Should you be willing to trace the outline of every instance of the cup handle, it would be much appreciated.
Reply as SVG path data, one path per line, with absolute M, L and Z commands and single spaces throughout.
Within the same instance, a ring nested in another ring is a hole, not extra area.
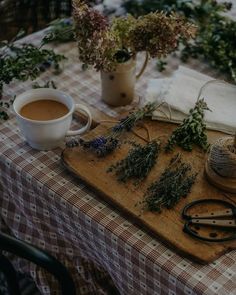
M 78 110 L 83 112 L 83 113 L 87 115 L 88 119 L 87 124 L 81 128 L 76 130 L 71 130 L 67 131 L 66 136 L 74 136 L 82 134 L 86 132 L 90 127 L 92 123 L 92 117 L 91 113 L 87 107 L 81 104 L 75 104 L 75 109 L 74 111 Z
M 145 54 L 146 53 L 144 62 L 139 73 L 136 75 L 136 80 L 138 80 L 144 72 L 148 63 L 149 58 L 149 54 L 146 50 Z

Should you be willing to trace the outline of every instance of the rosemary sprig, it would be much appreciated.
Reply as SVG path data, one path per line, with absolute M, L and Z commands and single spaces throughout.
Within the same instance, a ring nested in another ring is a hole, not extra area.
M 133 112 L 126 117 L 121 119 L 118 123 L 111 128 L 106 135 L 101 135 L 92 139 L 88 141 L 81 139 L 72 139 L 65 144 L 69 147 L 74 147 L 80 145 L 85 149 L 91 152 L 100 157 L 104 157 L 114 151 L 120 144 L 120 138 L 124 132 L 131 131 L 134 126 L 140 121 L 146 117 L 151 116 L 152 112 L 156 109 L 157 105 L 156 103 L 148 103 L 143 107 L 134 112 Z
M 155 164 L 160 151 L 160 143 L 154 140 L 144 145 L 138 144 L 134 144 L 134 147 L 129 151 L 127 156 L 123 159 L 112 165 L 108 168 L 107 172 L 114 172 L 117 177 L 117 180 L 123 182 L 127 182 L 130 178 L 135 180 L 134 184 L 136 185 L 140 183 L 149 173 Z
M 144 205 L 144 210 L 159 212 L 164 208 L 168 208 L 169 209 L 175 206 L 181 198 L 187 196 L 191 190 L 191 188 L 195 181 L 197 174 L 191 174 L 192 169 L 191 165 L 187 163 L 183 163 L 182 159 L 180 154 L 176 154 L 171 160 L 168 167 L 164 171 L 161 175 L 159 179 L 150 185 L 144 195 L 144 200 L 140 203 Z
M 172 150 L 175 145 L 182 147 L 185 151 L 191 151 L 194 144 L 200 147 L 205 151 L 208 149 L 209 145 L 207 139 L 206 130 L 206 126 L 204 122 L 204 111 L 209 109 L 204 99 L 199 99 L 201 100 L 197 101 L 194 108 L 190 109 L 188 117 L 183 120 L 182 124 L 175 129 L 170 137 L 166 146 L 165 145 L 165 150 L 168 151 Z

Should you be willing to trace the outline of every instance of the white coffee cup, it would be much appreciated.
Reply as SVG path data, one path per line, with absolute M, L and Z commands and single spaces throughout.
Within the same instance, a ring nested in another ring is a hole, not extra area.
M 43 88 L 39 88 L 26 91 L 15 98 L 13 106 L 20 129 L 26 140 L 31 147 L 40 150 L 50 150 L 55 148 L 61 145 L 66 136 L 73 136 L 82 134 L 86 132 L 90 128 L 92 121 L 92 117 L 90 112 L 87 107 L 81 104 L 75 104 L 73 98 L 69 95 L 61 91 L 54 89 Z M 22 116 L 20 112 L 23 106 L 31 102 L 44 99 L 48 99 L 57 101 L 63 103 L 68 109 L 70 111 L 63 116 L 59 118 L 51 120 L 43 121 L 29 119 Z M 86 114 L 88 118 L 87 124 L 81 128 L 75 131 L 69 130 L 71 125 L 73 112 L 78 110 Z

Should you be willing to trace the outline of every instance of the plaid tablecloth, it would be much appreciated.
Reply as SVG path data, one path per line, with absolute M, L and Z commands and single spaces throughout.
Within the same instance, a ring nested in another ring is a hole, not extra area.
M 31 149 L 26 143 L 20 133 L 14 117 L 0 125 L 0 221 L 1 229 L 48 251 L 66 265 L 72 274 L 77 286 L 78 294 L 116 294 L 116 289 L 121 294 L 164 294 L 172 295 L 177 294 L 236 295 L 236 251 L 232 251 L 214 262 L 206 266 L 199 265 L 181 257 L 125 218 L 120 212 L 103 201 L 88 189 L 85 184 L 71 176 L 62 166 L 60 160 L 61 148 L 47 152 L 41 152 Z M 91 70 L 83 71 L 77 60 L 77 52 L 75 44 L 69 43 L 55 47 L 57 51 L 66 54 L 68 60 L 61 75 L 55 76 L 50 72 L 43 74 L 38 81 L 54 80 L 58 88 L 71 94 L 76 101 L 83 101 L 94 106 L 110 115 L 114 116 L 128 108 L 111 109 L 100 101 L 100 89 L 99 74 Z M 14 259 L 14 263 L 21 269 L 30 273 L 44 294 L 58 294 L 58 287 L 54 279 L 33 265 L 21 260 Z M 155 70 L 155 62 L 150 62 L 149 67 L 137 85 L 137 98 L 135 104 L 144 91 L 148 77 L 160 77 L 160 73 Z M 13 83 L 8 87 L 4 89 L 4 97 L 8 98 L 20 93 L 31 87 L 32 81 L 23 83 Z M 188 66 L 216 77 L 216 73 L 210 72 L 206 65 L 192 61 Z M 178 65 L 178 59 L 172 58 L 165 75 L 169 75 Z M 42 31 L 26 38 L 30 42 L 39 42 L 43 33 Z

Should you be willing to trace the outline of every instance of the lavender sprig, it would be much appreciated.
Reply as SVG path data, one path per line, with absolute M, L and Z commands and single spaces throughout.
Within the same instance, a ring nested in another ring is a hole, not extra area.
M 108 137 L 100 136 L 98 137 L 93 139 L 89 141 L 80 140 L 80 144 L 83 148 L 88 150 L 92 152 L 98 156 L 99 157 L 103 157 L 109 154 L 115 150 L 118 146 L 119 145 L 119 141 L 117 138 L 113 137 Z
M 125 132 L 131 131 L 135 125 L 146 117 L 151 116 L 152 112 L 156 109 L 157 103 L 148 103 L 143 107 L 123 118 L 115 125 L 111 128 L 106 135 L 99 135 L 99 136 L 87 141 L 82 139 L 77 140 L 73 139 L 65 144 L 69 147 L 74 147 L 80 145 L 85 149 L 91 152 L 100 157 L 104 157 L 109 154 L 113 152 L 121 144 L 120 139 L 121 135 Z

